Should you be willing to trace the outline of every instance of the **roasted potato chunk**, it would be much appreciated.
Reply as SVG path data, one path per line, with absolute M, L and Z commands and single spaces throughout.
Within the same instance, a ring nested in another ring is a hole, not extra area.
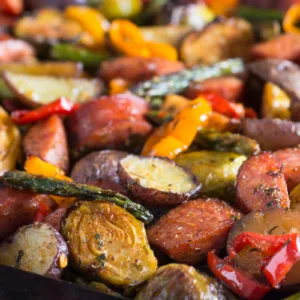
M 145 230 L 143 224 L 123 209 L 113 204 L 112 203 L 98 202 L 78 202 L 68 210 L 62 222 L 61 231 L 68 244 L 70 253 L 70 258 L 77 269 L 82 272 L 94 278 L 116 286 L 123 287 L 140 283 L 148 279 L 155 273 L 157 266 L 157 261 L 153 253 L 148 244 Z
M 192 172 L 202 184 L 201 194 L 204 194 L 212 197 L 231 198 L 228 194 L 228 189 L 230 190 L 235 183 L 237 174 L 240 167 L 246 159 L 246 156 L 230 152 L 202 151 L 198 151 L 179 155 L 175 160 L 178 165 L 190 169 Z
M 136 300 L 144 300 L 149 299 L 162 300 L 169 299 L 184 300 L 189 299 L 193 300 L 212 299 L 224 300 L 228 299 L 227 294 L 229 294 L 225 288 L 218 281 L 196 271 L 196 269 L 190 266 L 182 264 L 169 264 L 159 268 L 155 274 L 148 282 L 144 288 L 139 292 L 135 299 Z
M 126 188 L 138 199 L 143 203 L 147 205 L 170 206 L 182 203 L 194 196 L 199 192 L 201 186 L 194 175 L 180 167 L 170 160 L 161 158 L 144 157 L 131 155 L 122 159 L 119 164 L 118 173 L 122 184 Z
M 33 225 L 23 226 L 12 236 L 5 241 L 0 246 L 0 264 L 11 266 L 27 271 L 51 277 L 59 277 L 62 271 L 62 269 L 66 267 L 68 262 L 68 250 L 67 245 L 59 233 L 53 227 L 48 224 L 42 223 L 34 223 Z
M 251 48 L 254 40 L 251 25 L 246 21 L 242 19 L 233 18 L 220 22 L 216 22 L 209 25 L 206 28 L 199 32 L 194 32 L 188 35 L 184 40 L 181 46 L 180 53 L 181 57 L 186 64 L 190 66 L 198 64 L 207 64 L 209 65 L 230 58 L 241 57 L 245 59 L 249 58 Z

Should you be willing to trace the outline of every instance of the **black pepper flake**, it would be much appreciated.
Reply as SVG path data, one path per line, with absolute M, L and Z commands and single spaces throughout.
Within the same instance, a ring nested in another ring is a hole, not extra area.
M 15 267 L 18 268 L 20 267 L 21 261 L 24 254 L 24 251 L 23 250 L 19 250 L 18 253 L 16 260 Z

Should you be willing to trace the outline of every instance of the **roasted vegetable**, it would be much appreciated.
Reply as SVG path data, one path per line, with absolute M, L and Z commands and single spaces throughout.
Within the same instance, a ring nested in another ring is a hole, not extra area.
M 7 98 L 14 98 L 14 95 L 11 91 L 7 86 L 2 78 L 0 78 L 0 99 Z
M 237 12 L 236 12 L 239 17 L 249 20 L 250 22 L 259 21 L 282 21 L 283 19 L 283 12 L 279 10 L 267 8 L 269 9 L 266 9 L 262 8 L 259 4 L 263 5 L 266 7 L 273 7 L 273 3 L 267 3 L 267 5 L 266 6 L 264 1 L 258 0 L 259 1 L 255 1 L 255 6 L 242 5 L 238 7 Z M 251 1 L 243 1 L 247 3 L 249 3 L 253 4 L 254 0 L 249 0 Z M 286 5 L 287 1 L 282 0 L 284 1 L 278 1 L 280 2 L 284 2 Z M 277 3 L 276 7 L 280 6 Z
M 50 225 L 42 223 L 35 223 L 31 225 L 21 227 L 16 233 L 5 241 L 0 246 L 0 264 L 15 267 L 19 269 L 55 278 L 59 277 L 62 271 L 68 264 L 68 249 L 67 245 L 59 233 Z
M 119 177 L 117 173 L 119 161 L 128 155 L 128 153 L 114 150 L 105 150 L 91 153 L 85 156 L 78 161 L 74 166 L 71 173 L 71 177 L 76 183 L 90 184 L 98 186 L 104 189 L 110 189 L 121 193 L 126 194 L 125 188 L 121 185 Z
M 186 69 L 177 73 L 169 75 L 158 77 L 152 80 L 142 82 L 133 87 L 132 90 L 134 93 L 142 97 L 149 97 L 147 98 L 164 96 L 168 94 L 172 93 L 176 94 L 181 92 L 188 87 L 191 81 L 202 81 L 209 78 L 213 77 L 217 77 L 225 75 L 238 74 L 244 72 L 244 66 L 243 62 L 239 59 L 229 59 L 209 67 L 197 67 L 191 70 Z
M 259 144 L 262 150 L 271 150 L 271 151 L 293 147 L 297 147 L 300 143 L 300 137 L 298 133 L 300 128 L 300 124 L 298 122 L 294 122 L 286 120 L 274 119 L 244 119 L 240 125 L 241 133 L 246 136 L 257 141 Z
M 248 213 L 252 211 L 262 210 L 271 207 L 280 207 L 289 208 L 290 204 L 285 178 L 282 172 L 282 168 L 271 153 L 264 152 L 249 158 L 245 161 L 239 170 L 237 178 L 237 182 L 236 186 L 237 194 L 236 200 L 239 207 L 243 212 Z
M 173 209 L 163 216 L 152 226 L 147 231 L 147 233 L 150 244 L 160 249 L 176 262 L 185 263 L 195 265 L 201 262 L 205 257 L 208 251 L 215 249 L 222 249 L 226 242 L 230 228 L 234 224 L 235 220 L 241 218 L 241 213 L 234 209 L 224 202 L 217 199 L 199 199 L 188 201 Z
M 148 244 L 145 230 L 143 224 L 135 219 L 133 216 L 121 208 L 111 203 L 99 202 L 78 202 L 68 210 L 62 222 L 62 226 L 61 231 L 69 246 L 71 260 L 78 270 L 92 277 L 116 286 L 123 287 L 137 284 L 148 279 L 155 273 L 157 266 L 157 261 L 153 253 Z
M 1 139 L 0 147 L 0 176 L 6 171 L 15 169 L 17 160 L 21 152 L 21 138 L 20 133 L 17 127 L 15 126 L 10 117 L 4 109 L 0 105 L 0 141 Z
M 195 176 L 177 165 L 173 161 L 162 158 L 154 158 L 130 155 L 120 160 L 118 172 L 122 185 L 132 193 L 134 197 L 138 199 L 143 203 L 147 205 L 160 206 L 170 206 L 179 204 L 190 199 L 198 194 L 202 185 L 196 180 Z
M 179 155 L 175 160 L 178 165 L 190 169 L 192 172 L 202 184 L 201 194 L 213 197 L 227 198 L 231 200 L 233 196 L 231 192 L 236 180 L 237 173 L 242 163 L 246 160 L 246 156 L 230 152 L 201 151 Z
M 53 45 L 53 46 L 51 50 L 51 56 L 55 59 L 64 61 L 66 60 L 68 61 L 81 62 L 84 66 L 98 68 L 99 64 L 104 60 L 109 58 L 109 54 L 106 52 L 95 52 L 83 47 L 72 45 L 74 44 L 67 44 L 60 43 Z
M 274 59 L 265 59 L 254 62 L 249 65 L 250 72 L 265 82 L 269 81 L 279 87 L 290 97 L 291 101 L 291 116 L 292 120 L 296 121 L 300 121 L 300 89 L 298 83 L 300 79 L 300 71 L 299 66 L 291 62 L 286 60 Z
M 6 83 L 16 97 L 30 107 L 34 107 L 52 102 L 58 98 L 63 96 L 76 103 L 83 103 L 97 96 L 101 93 L 103 87 L 101 81 L 94 79 L 80 79 L 66 78 L 47 76 L 40 76 L 21 74 L 15 74 L 11 72 L 4 72 L 3 76 Z
M 156 300 L 173 299 L 181 300 L 188 299 L 198 300 L 205 299 L 216 299 L 220 300 L 231 299 L 235 297 L 227 295 L 229 294 L 224 287 L 217 281 L 201 273 L 197 272 L 197 270 L 190 266 L 182 264 L 169 264 L 159 268 L 153 277 L 148 282 L 145 287 L 141 290 L 135 298 L 135 300 L 156 299 Z
M 295 294 L 294 294 L 286 298 L 283 299 L 285 300 L 299 300 L 300 298 L 300 292 Z
M 200 130 L 194 140 L 192 145 L 192 149 L 201 149 L 218 151 L 223 152 L 232 152 L 244 155 L 249 156 L 256 154 L 260 152 L 260 148 L 258 143 L 254 140 L 242 135 L 230 133 L 231 132 L 221 133 L 217 132 L 213 130 Z
M 250 24 L 246 20 L 233 18 L 224 21 L 212 23 L 200 32 L 193 32 L 186 37 L 183 42 L 180 49 L 180 55 L 184 62 L 189 66 L 193 66 L 197 64 L 205 64 L 209 65 L 231 58 L 240 57 L 246 60 L 249 58 L 250 50 L 254 40 L 252 29 Z
M 32 75 L 47 75 L 51 76 L 72 77 L 80 77 L 82 74 L 82 63 L 64 62 L 35 62 L 25 63 L 18 63 L 14 62 L 2 63 L 0 65 L 0 74 L 6 71 L 9 71 L 15 73 L 21 73 Z
M 281 208 L 273 208 L 260 212 L 253 212 L 245 216 L 235 223 L 230 232 L 227 244 L 227 250 L 231 247 L 233 240 L 242 233 L 249 232 L 253 232 L 268 235 L 279 235 L 293 233 L 298 233 L 300 229 L 300 212 L 296 211 L 288 210 Z M 257 251 L 253 251 L 253 247 L 248 247 L 237 255 L 234 260 L 235 265 L 251 274 L 254 278 L 261 279 L 261 267 L 265 256 L 263 256 Z M 298 262 L 290 271 L 281 286 L 291 286 L 299 283 L 300 262 Z
M 262 117 L 265 118 L 273 118 L 286 119 L 290 119 L 290 108 L 291 102 L 290 98 L 286 95 L 286 93 L 277 86 L 271 83 L 272 82 L 267 82 L 264 87 L 263 93 L 262 104 Z
M 101 200 L 114 203 L 122 207 L 132 214 L 138 219 L 147 223 L 151 222 L 153 217 L 151 213 L 142 206 L 133 202 L 125 196 L 109 190 L 105 190 L 92 186 L 74 183 L 62 180 L 29 174 L 25 172 L 17 171 L 12 172 L 6 172 L 3 177 L 4 181 L 11 186 L 18 189 L 22 189 L 43 194 L 48 194 L 65 197 L 75 197 L 84 200 L 96 200 L 103 199 Z
M 300 211 L 300 185 L 298 185 L 293 189 L 289 195 L 290 201 L 291 201 L 290 204 L 291 209 L 295 209 L 294 210 Z

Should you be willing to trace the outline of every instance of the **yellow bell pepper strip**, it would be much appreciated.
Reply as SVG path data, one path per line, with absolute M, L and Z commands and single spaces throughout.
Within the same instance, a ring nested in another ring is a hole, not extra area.
M 24 167 L 27 172 L 34 175 L 40 175 L 48 177 L 52 177 L 58 179 L 65 180 L 71 182 L 72 182 L 72 179 L 66 176 L 65 177 L 64 171 L 49 163 L 45 162 L 38 157 L 36 156 L 31 156 L 26 160 L 25 165 L 25 167 Z M 77 198 L 72 198 L 55 196 L 51 196 L 57 204 L 61 207 L 67 207 L 74 203 L 76 199 Z
M 178 60 L 178 53 L 176 49 L 177 48 L 175 48 L 169 44 L 165 43 L 150 42 L 146 42 L 146 44 L 150 52 L 152 57 L 157 57 L 164 58 L 166 59 L 175 61 Z
M 109 82 L 109 94 L 112 95 L 120 94 L 124 93 L 128 90 L 129 86 L 129 82 L 121 78 L 115 78 Z
M 139 28 L 133 23 L 128 20 L 114 20 L 111 25 L 109 32 L 110 41 L 117 51 L 129 56 L 139 56 L 147 58 L 154 57 L 158 57 L 167 59 L 172 60 L 178 60 L 178 53 L 176 49 L 172 46 L 166 43 L 157 43 L 153 42 L 145 41 L 141 32 Z
M 239 0 L 204 0 L 205 4 L 217 15 L 224 16 L 231 16 L 237 8 L 239 4 Z
M 291 100 L 287 94 L 281 89 L 277 86 L 270 82 L 267 82 L 264 87 L 263 91 L 262 110 L 262 114 L 264 118 L 278 118 L 283 120 L 287 120 L 290 119 L 290 110 Z
M 300 33 L 300 28 L 296 26 L 299 23 L 300 19 L 300 4 L 294 4 L 288 9 L 284 17 L 283 24 L 283 28 L 285 32 L 290 33 Z
M 211 106 L 204 98 L 200 97 L 192 101 L 191 101 L 189 105 L 177 114 L 173 120 L 165 125 L 157 129 L 149 138 L 145 144 L 141 155 L 161 156 L 173 159 L 180 153 L 188 149 L 195 137 L 199 128 L 205 127 L 208 123 L 209 117 L 212 111 Z
M 151 53 L 147 46 L 139 29 L 137 26 L 128 20 L 114 20 L 111 25 L 109 32 L 109 37 L 112 44 L 118 51 L 125 54 L 129 56 L 139 56 L 148 58 L 151 57 Z
M 79 6 L 73 5 L 75 6 L 68 6 L 65 11 L 65 16 L 78 22 L 86 32 L 88 32 L 94 40 L 94 46 L 103 46 L 105 43 L 105 34 L 109 27 L 109 23 L 103 16 L 100 12 L 95 9 L 89 7 L 83 6 Z M 88 44 L 92 47 L 92 42 L 88 39 Z M 87 40 L 86 36 L 83 37 L 83 43 Z

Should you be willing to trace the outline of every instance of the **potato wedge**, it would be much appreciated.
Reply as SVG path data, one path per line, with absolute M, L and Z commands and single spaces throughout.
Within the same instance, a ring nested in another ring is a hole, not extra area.
M 119 164 L 118 172 L 121 182 L 121 184 L 131 192 L 133 196 L 146 205 L 161 206 L 170 206 L 177 205 L 197 195 L 201 188 L 201 185 L 193 174 L 185 170 L 177 165 L 171 160 L 153 157 L 144 157 L 129 155 L 121 160 Z
M 175 159 L 176 163 L 181 166 L 189 169 L 197 178 L 202 184 L 201 194 L 203 194 L 212 197 L 219 197 L 222 199 L 232 200 L 232 196 L 229 192 L 234 186 L 239 168 L 246 159 L 246 156 L 230 152 L 204 151 L 198 151 L 196 152 L 192 152 L 180 155 Z
M 126 190 L 120 183 L 119 177 L 117 173 L 119 161 L 128 155 L 128 153 L 114 150 L 104 150 L 90 153 L 82 158 L 75 164 L 71 173 L 71 177 L 76 183 L 90 184 L 98 186 L 104 189 L 109 189 L 126 194 Z
M 180 53 L 182 59 L 189 67 L 197 64 L 207 64 L 209 65 L 230 58 L 241 57 L 245 59 L 249 59 L 250 52 L 254 39 L 251 25 L 245 20 L 236 18 L 232 18 L 224 21 L 212 23 L 199 32 L 194 32 L 188 35 L 184 40 L 181 46 Z
M 17 98 L 25 104 L 31 107 L 35 107 L 53 102 L 56 99 L 63 96 L 77 103 L 83 103 L 97 96 L 101 93 L 103 86 L 100 80 L 92 79 L 79 79 L 45 76 L 41 76 L 21 74 L 17 74 L 10 72 L 4 72 L 3 77 L 7 85 Z
M 6 63 L 0 63 L 0 74 L 6 71 L 17 73 L 22 73 L 30 75 L 47 75 L 51 76 L 70 77 L 80 77 L 83 73 L 83 66 L 81 63 L 67 62 L 39 62 L 21 63 L 10 62 Z
M 148 244 L 145 230 L 143 224 L 123 209 L 111 203 L 101 202 L 78 202 L 67 211 L 62 222 L 61 231 L 68 244 L 70 253 L 70 258 L 77 269 L 82 272 L 94 278 L 116 286 L 123 287 L 140 283 L 150 278 L 155 272 L 157 268 L 157 261 L 153 253 Z
M 34 223 L 33 225 L 23 226 L 12 236 L 5 241 L 0 246 L 0 264 L 15 267 L 30 272 L 36 273 L 38 274 L 56 278 L 60 276 L 62 269 L 66 267 L 68 262 L 68 250 L 67 245 L 59 233 L 53 227 L 48 224 L 42 223 Z
M 235 223 L 230 232 L 227 244 L 227 250 L 230 246 L 235 237 L 244 232 L 254 232 L 269 235 L 279 235 L 289 233 L 300 233 L 300 212 L 281 208 L 274 208 L 259 212 L 253 212 L 245 216 Z M 261 272 L 260 268 L 263 257 L 256 251 L 249 249 L 246 249 L 237 256 L 234 262 L 239 267 L 251 273 L 255 277 L 261 277 Z M 282 285 L 282 287 L 300 284 L 300 262 L 298 262 L 290 271 Z
M 153 277 L 148 282 L 144 288 L 139 292 L 135 299 L 136 300 L 144 300 L 149 299 L 162 300 L 169 299 L 184 300 L 191 299 L 195 300 L 208 299 L 219 299 L 217 300 L 236 299 L 228 297 L 230 293 L 216 280 L 204 274 L 199 272 L 194 268 L 190 266 L 182 264 L 169 264 L 159 268 Z

